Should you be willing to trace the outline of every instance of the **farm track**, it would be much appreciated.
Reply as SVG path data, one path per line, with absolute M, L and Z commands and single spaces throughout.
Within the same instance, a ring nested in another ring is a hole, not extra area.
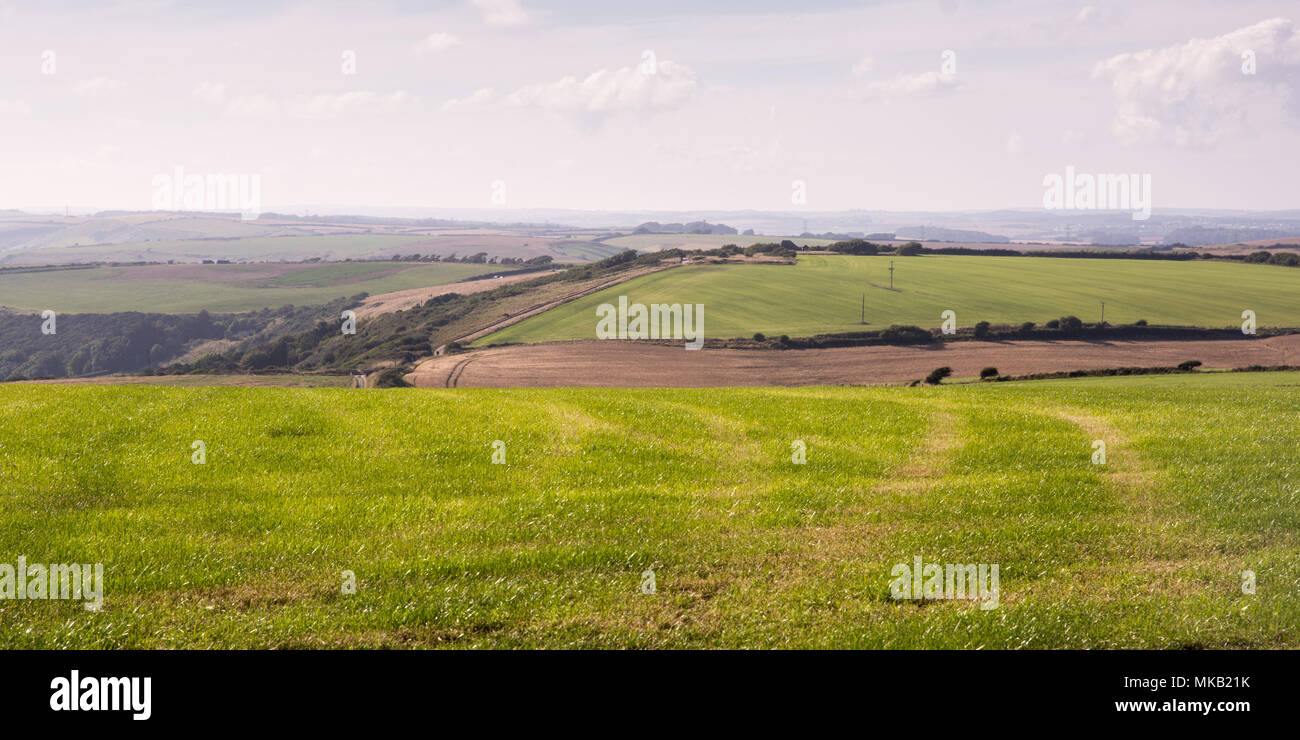
M 455 338 L 452 342 L 465 343 L 470 342 L 553 308 L 616 285 L 642 276 L 676 267 L 676 265 L 669 265 L 640 270 L 628 271 L 620 274 L 617 278 L 569 293 L 559 298 L 534 304 L 513 315 L 491 323 Z M 433 356 L 418 361 L 414 372 L 406 376 L 407 381 L 420 386 L 413 377 L 422 373 L 422 369 L 427 363 L 434 362 L 445 356 L 446 344 L 437 347 Z M 464 363 L 457 363 L 452 372 L 448 372 L 443 383 L 443 387 L 455 387 L 456 380 L 453 376 L 457 368 L 463 369 Z

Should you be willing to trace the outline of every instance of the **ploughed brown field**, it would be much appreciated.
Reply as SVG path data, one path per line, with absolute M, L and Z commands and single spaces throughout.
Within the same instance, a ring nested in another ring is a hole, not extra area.
M 801 350 L 686 350 L 682 347 L 629 341 L 595 340 L 509 346 L 431 358 L 421 363 L 406 379 L 420 387 L 679 387 L 868 384 L 903 383 L 922 378 L 938 366 L 950 366 L 956 378 L 976 377 L 983 367 L 995 367 L 1004 375 L 1127 367 L 1173 366 L 1188 360 L 1200 360 L 1205 368 L 1230 368 L 1254 365 L 1300 365 L 1300 334 L 1256 339 L 1172 341 L 966 341 L 923 346 L 881 346 Z

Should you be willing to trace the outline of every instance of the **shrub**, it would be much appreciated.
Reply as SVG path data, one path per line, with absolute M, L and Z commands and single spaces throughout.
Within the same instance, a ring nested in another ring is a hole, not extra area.
M 980 321 L 975 324 L 974 329 L 974 337 L 978 339 L 986 338 L 990 332 L 990 323 L 986 321 Z
M 759 342 L 763 342 L 767 340 L 764 334 L 760 332 L 756 332 L 753 336 L 753 340 Z
M 996 367 L 984 367 L 980 372 L 980 379 L 985 379 L 998 376 L 999 373 Z
M 1083 323 L 1078 317 L 1072 316 L 1064 316 L 1059 321 L 1059 326 L 1062 331 L 1080 331 L 1083 327 Z
M 379 373 L 375 380 L 374 387 L 381 388 L 410 387 L 410 384 L 405 381 L 403 377 L 405 373 L 404 369 L 397 367 L 392 367 L 384 370 Z
M 925 378 L 925 382 L 930 385 L 937 385 L 941 383 L 942 379 L 950 376 L 952 372 L 951 367 L 944 366 L 935 369 Z
M 1059 320 L 1053 319 L 1046 322 L 1045 327 L 1049 329 L 1060 329 L 1060 324 Z
M 898 254 L 901 256 L 912 256 L 921 254 L 923 248 L 921 244 L 915 241 L 911 241 L 903 245 L 898 248 Z
M 893 325 L 880 333 L 880 339 L 886 343 L 898 344 L 927 343 L 933 341 L 933 336 L 929 331 L 916 326 L 906 325 Z
M 1020 332 L 1027 334 L 1033 331 L 1036 326 L 1035 322 L 1023 322 L 1020 327 Z
M 1177 366 L 1179 370 L 1190 372 L 1195 368 L 1202 365 L 1201 361 L 1195 360 L 1189 360 L 1181 363 Z
M 1147 326 L 1148 324 L 1147 320 L 1143 319 L 1139 319 L 1133 324 L 1136 326 Z

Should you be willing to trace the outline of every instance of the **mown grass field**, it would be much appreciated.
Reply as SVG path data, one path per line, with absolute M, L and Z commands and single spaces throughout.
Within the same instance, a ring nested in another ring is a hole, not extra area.
M 205 309 L 211 312 L 237 312 L 291 305 L 315 305 L 364 292 L 375 294 L 456 282 L 478 275 L 508 271 L 496 265 L 453 263 L 412 263 L 383 261 L 296 265 L 293 272 L 277 273 L 286 266 L 255 264 L 103 267 L 0 273 L 0 305 L 31 311 L 50 310 L 75 313 L 106 313 L 124 311 L 171 313 L 191 313 Z
M 57 601 L 0 601 L 0 646 L 7 648 L 331 647 L 1016 648 L 1300 648 L 1300 373 L 1140 377 L 938 387 L 661 390 L 393 390 L 0 386 L 0 562 L 104 562 L 107 583 L 103 611 Z M 1000 604 L 987 612 L 969 601 L 898 601 L 889 596 L 890 569 L 920 554 L 927 562 L 1000 564 Z M 1095 439 L 1108 442 L 1107 465 L 1089 461 Z M 189 462 L 194 439 L 207 443 L 207 464 Z M 791 464 L 791 442 L 807 444 L 807 464 Z M 639 591 L 645 569 L 655 570 L 657 594 Z M 492 465 L 493 440 L 506 442 L 506 464 Z M 354 596 L 340 593 L 345 569 L 358 577 Z M 1244 570 L 1257 573 L 1257 593 L 1242 593 Z
M 1300 326 L 1300 270 L 1280 266 L 1210 262 L 927 255 L 915 257 L 804 255 L 796 265 L 702 265 L 677 268 L 629 282 L 557 308 L 479 340 L 478 344 L 595 338 L 596 306 L 626 295 L 631 303 L 689 303 L 705 305 L 704 335 L 715 338 L 748 337 L 755 333 L 796 336 L 885 328 L 894 323 L 939 328 L 944 310 L 954 310 L 959 326 L 969 327 L 982 320 L 997 323 L 1045 322 L 1069 314 L 1090 322 L 1099 320 L 1103 300 L 1107 322 L 1126 323 L 1142 319 L 1154 324 L 1218 327 L 1240 326 L 1242 310 L 1255 310 L 1259 326 Z M 889 290 L 891 261 L 895 267 L 893 291 Z M 867 326 L 860 324 L 864 293 Z

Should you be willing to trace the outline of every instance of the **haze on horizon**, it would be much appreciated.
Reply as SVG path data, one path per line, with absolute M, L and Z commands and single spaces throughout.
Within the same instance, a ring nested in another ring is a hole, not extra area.
M 380 4 L 296 2 L 56 4 L 0 1 L 0 208 L 85 207 L 149 210 L 156 176 L 173 172 L 258 174 L 263 211 L 309 203 L 365 208 L 654 210 L 931 211 L 1042 207 L 1043 178 L 1073 165 L 1079 172 L 1151 174 L 1154 208 L 1297 209 L 1294 152 L 1300 150 L 1300 30 L 1293 3 L 1255 1 L 1046 2 L 949 0 L 917 2 L 716 3 L 709 11 L 684 1 L 625 4 L 504 0 Z M 795 181 L 804 184 L 805 201 L 791 201 Z

